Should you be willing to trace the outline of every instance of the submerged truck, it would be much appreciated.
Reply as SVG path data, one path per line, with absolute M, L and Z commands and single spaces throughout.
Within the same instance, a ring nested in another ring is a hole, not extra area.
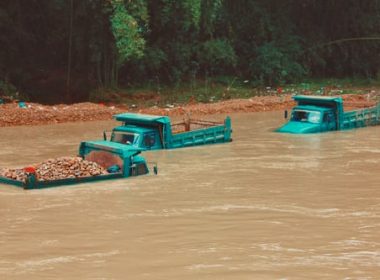
M 209 144 L 229 142 L 232 141 L 231 134 L 232 133 L 230 117 L 226 117 L 223 123 L 200 120 L 192 120 L 188 119 L 179 123 L 172 124 L 169 117 L 165 116 L 159 116 L 128 113 L 120 114 L 113 116 L 116 120 L 122 122 L 122 125 L 116 127 L 112 130 L 109 142 L 119 143 L 146 150 L 170 149 Z M 106 131 L 104 134 L 104 140 L 108 139 Z
M 87 142 L 81 142 L 79 149 L 79 156 L 86 160 L 95 162 L 107 170 L 107 174 L 83 177 L 67 178 L 55 180 L 39 180 L 34 169 L 29 167 L 24 169 L 27 172 L 26 179 L 22 181 L 0 176 L 0 183 L 13 185 L 27 189 L 38 189 L 66 185 L 71 185 L 81 183 L 123 178 L 134 176 L 144 175 L 149 173 L 148 165 L 144 158 L 140 156 L 141 150 L 117 143 L 113 143 L 108 141 L 89 141 Z M 155 163 L 153 169 L 155 174 L 157 174 L 157 166 Z
M 380 124 L 380 108 L 379 104 L 373 107 L 345 112 L 343 106 L 343 99 L 339 97 L 303 96 L 299 95 L 292 98 L 298 103 L 292 110 L 289 121 L 281 127 L 276 130 L 276 132 L 300 134 L 309 133 L 316 133 L 339 130 L 343 130 L 369 126 L 378 125 Z M 285 111 L 285 118 L 287 118 L 287 111 Z

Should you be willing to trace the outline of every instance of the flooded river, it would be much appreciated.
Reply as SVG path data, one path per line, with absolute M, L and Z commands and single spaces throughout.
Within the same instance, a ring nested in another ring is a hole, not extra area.
M 158 161 L 159 174 L 119 180 L 40 190 L 28 191 L 0 184 L 0 279 L 172 279 L 176 280 L 203 279 L 380 279 L 380 127 L 365 128 L 351 131 L 301 136 L 278 134 L 270 131 L 282 123 L 282 113 L 233 114 L 233 143 L 166 151 L 145 152 L 148 161 Z M 52 157 L 76 154 L 80 140 L 101 138 L 102 129 L 112 128 L 114 122 L 95 122 L 52 126 L 0 128 L 0 166 L 7 167 L 23 166 Z

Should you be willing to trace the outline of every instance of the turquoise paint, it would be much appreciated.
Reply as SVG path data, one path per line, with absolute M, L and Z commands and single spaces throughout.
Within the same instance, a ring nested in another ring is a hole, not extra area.
M 95 176 L 91 177 L 75 178 L 70 178 L 57 180 L 45 181 L 37 181 L 33 174 L 28 176 L 26 182 L 17 181 L 2 177 L 0 177 L 0 183 L 14 186 L 23 188 L 27 190 L 35 189 L 39 189 L 69 185 L 73 185 L 83 183 L 98 181 L 102 181 L 112 179 L 124 178 L 123 174 L 119 173 L 111 174 Z
M 26 189 L 37 189 L 53 187 L 65 185 L 72 185 L 82 183 L 107 180 L 113 179 L 126 178 L 132 176 L 143 175 L 137 172 L 132 172 L 137 166 L 143 165 L 146 170 L 145 174 L 149 172 L 145 159 L 140 154 L 142 149 L 134 148 L 130 146 L 108 141 L 89 141 L 87 142 L 81 142 L 79 149 L 79 156 L 85 158 L 90 153 L 94 151 L 104 151 L 115 155 L 121 159 L 123 163 L 123 169 L 119 172 L 110 174 L 93 176 L 91 177 L 83 177 L 71 178 L 47 181 L 38 181 L 34 174 L 29 174 L 25 182 L 18 181 L 10 179 L 4 177 L 0 177 L 0 183 L 2 183 L 17 186 Z
M 123 166 L 122 173 L 125 178 L 131 176 L 131 169 L 132 165 L 136 164 L 140 164 L 142 163 L 146 165 L 145 159 L 139 155 L 143 149 L 136 148 L 130 145 L 126 145 L 114 142 L 101 140 L 97 141 L 91 141 L 81 142 L 79 149 L 79 155 L 84 158 L 91 152 L 96 151 L 105 151 L 115 155 L 119 157 L 123 162 Z
M 292 110 L 289 122 L 288 122 L 276 130 L 276 132 L 299 134 L 325 132 L 363 127 L 380 124 L 379 116 L 380 110 L 379 105 L 369 108 L 352 111 L 344 112 L 343 105 L 343 99 L 339 97 L 303 96 L 294 96 L 293 99 L 298 103 Z
M 170 118 L 166 116 L 158 116 L 141 114 L 129 113 L 122 113 L 124 114 L 119 114 L 114 116 L 114 118 L 118 121 L 120 121 L 126 123 L 133 123 L 143 125 L 143 124 L 150 125 L 157 123 L 165 124 L 170 123 Z
M 119 141 L 125 145 L 129 145 L 133 147 L 145 150 L 172 149 L 200 145 L 229 142 L 232 141 L 231 134 L 232 134 L 231 121 L 230 117 L 225 118 L 224 124 L 214 124 L 208 127 L 179 133 L 173 133 L 170 118 L 166 116 L 156 116 L 128 113 L 113 116 L 117 120 L 123 122 L 123 125 L 114 128 L 111 136 L 111 142 Z M 122 133 L 126 134 L 125 139 L 121 139 L 118 134 Z
M 320 132 L 320 126 L 319 124 L 303 123 L 294 121 L 290 121 L 283 126 L 276 130 L 277 132 L 281 132 L 298 134 L 313 133 Z

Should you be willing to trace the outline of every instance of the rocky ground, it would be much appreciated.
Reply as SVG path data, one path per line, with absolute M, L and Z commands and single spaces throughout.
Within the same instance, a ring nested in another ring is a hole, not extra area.
M 79 157 L 60 157 L 62 158 L 50 159 L 45 161 L 25 168 L 16 169 L 12 169 L 6 168 L 0 169 L 0 176 L 19 181 L 25 182 L 28 172 L 35 172 L 37 179 L 41 181 L 54 180 L 64 179 L 68 178 L 87 177 L 95 176 L 99 175 L 108 174 L 107 170 L 106 170 L 95 162 L 88 161 L 83 159 Z
M 188 113 L 194 115 L 222 114 L 238 112 L 257 112 L 282 110 L 290 108 L 294 105 L 290 94 L 288 94 L 273 96 L 258 96 L 247 99 L 235 99 L 213 103 L 197 103 L 191 100 L 186 104 L 178 105 L 167 104 L 164 108 L 155 106 L 151 107 L 129 107 L 118 105 L 87 103 L 81 103 L 70 105 L 60 105 L 50 106 L 33 103 L 26 103 L 25 108 L 20 108 L 18 103 L 14 103 L 0 104 L 0 127 L 24 125 L 34 125 L 51 124 L 69 122 L 104 120 L 111 120 L 114 114 L 125 112 L 133 112 L 158 115 L 179 116 L 184 115 Z M 374 97 L 369 94 L 348 94 L 342 96 L 345 101 L 345 109 L 352 109 L 372 106 L 376 103 Z

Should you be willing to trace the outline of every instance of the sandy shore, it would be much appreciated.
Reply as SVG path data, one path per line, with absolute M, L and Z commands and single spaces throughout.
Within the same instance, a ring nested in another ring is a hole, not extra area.
M 20 108 L 18 103 L 10 103 L 0 105 L 0 127 L 27 125 L 39 125 L 82 121 L 111 120 L 114 114 L 126 112 L 131 112 L 158 115 L 179 116 L 187 114 L 196 115 L 225 114 L 237 112 L 254 112 L 277 111 L 291 108 L 294 104 L 290 95 L 283 95 L 279 96 L 260 96 L 247 99 L 236 99 L 212 103 L 191 103 L 183 105 L 171 105 L 164 108 L 157 107 L 137 108 L 129 108 L 125 106 L 117 105 L 109 105 L 90 103 L 81 103 L 70 105 L 58 105 L 50 106 L 33 103 L 26 103 L 26 108 Z M 346 109 L 353 109 L 373 106 L 375 102 L 370 100 L 367 95 L 351 94 L 353 95 L 342 95 Z

